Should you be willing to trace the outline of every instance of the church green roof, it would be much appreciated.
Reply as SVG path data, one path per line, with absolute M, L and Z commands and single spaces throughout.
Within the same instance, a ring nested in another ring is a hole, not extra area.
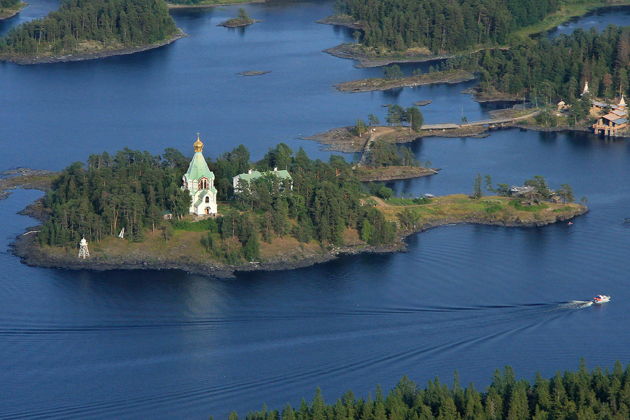
M 214 174 L 210 170 L 204 157 L 201 152 L 195 152 L 188 169 L 185 175 L 188 180 L 198 180 L 204 177 L 210 179 L 214 179 Z
M 268 174 L 273 175 L 283 180 L 293 179 L 287 170 L 278 170 L 276 171 L 268 171 L 262 173 L 258 171 L 252 171 L 249 173 L 238 174 L 239 179 L 250 182 L 263 176 Z

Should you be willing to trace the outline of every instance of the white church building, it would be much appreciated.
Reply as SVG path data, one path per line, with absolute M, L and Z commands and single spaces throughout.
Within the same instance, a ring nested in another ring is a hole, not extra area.
M 190 213 L 198 216 L 207 215 L 217 215 L 217 191 L 214 185 L 214 174 L 209 168 L 202 152 L 204 145 L 197 134 L 197 139 L 193 144 L 195 152 L 187 171 L 183 177 L 183 184 L 182 188 L 188 191 L 191 196 L 191 200 Z

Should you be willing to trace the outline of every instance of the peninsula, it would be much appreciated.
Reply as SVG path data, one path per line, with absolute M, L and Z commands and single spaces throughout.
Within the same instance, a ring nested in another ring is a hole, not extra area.
M 0 0 L 0 21 L 6 20 L 11 18 L 17 15 L 24 8 L 28 5 L 28 4 L 19 0 Z
M 0 60 L 23 64 L 32 64 L 87 60 L 117 55 L 125 55 L 156 48 L 169 44 L 186 35 L 177 28 L 164 2 L 160 0 L 125 0 L 113 1 L 84 0 L 83 2 L 62 2 L 60 8 L 44 18 L 25 23 L 9 31 L 0 41 Z M 75 26 L 77 19 L 82 22 L 92 22 L 94 24 Z
M 105 270 L 114 269 L 179 269 L 206 275 L 228 276 L 237 271 L 288 269 L 306 266 L 333 259 L 342 254 L 397 251 L 405 248 L 404 238 L 410 234 L 446 224 L 471 223 L 504 226 L 541 226 L 573 218 L 587 211 L 585 205 L 573 203 L 572 192 L 561 189 L 553 193 L 539 177 L 527 182 L 527 195 L 513 194 L 501 187 L 491 188 L 492 196 L 484 197 L 476 181 L 473 194 L 426 198 L 395 198 L 384 185 L 375 191 L 360 184 L 351 165 L 334 155 L 328 163 L 310 160 L 302 150 L 295 153 L 283 144 L 271 149 L 260 162 L 251 163 L 247 149 L 241 146 L 213 161 L 202 156 L 203 142 L 195 142 L 195 156 L 191 162 L 176 150 L 167 149 L 161 157 L 126 149 L 113 156 L 105 154 L 90 156 L 87 167 L 77 163 L 58 174 L 44 198 L 30 213 L 42 220 L 43 225 L 30 234 L 19 236 L 13 251 L 28 264 L 46 267 Z M 77 259 L 77 244 L 83 236 L 89 242 L 90 258 Z
M 539 129 L 547 132 L 547 127 L 540 127 L 547 119 L 540 119 L 541 114 L 545 117 L 549 114 L 538 108 L 506 109 L 492 112 L 493 118 L 486 120 L 467 122 L 425 124 L 421 121 L 415 129 L 409 125 L 402 125 L 408 122 L 401 107 L 396 105 L 388 107 L 388 113 L 386 118 L 390 124 L 389 126 L 378 125 L 379 119 L 372 115 L 372 119 L 377 123 L 368 127 L 369 135 L 357 135 L 357 125 L 331 129 L 325 132 L 306 137 L 303 139 L 316 141 L 327 146 L 328 150 L 350 153 L 364 152 L 369 148 L 371 143 L 378 141 L 391 144 L 410 143 L 420 138 L 435 137 L 455 138 L 466 137 L 479 137 L 486 136 L 488 131 L 493 129 L 518 127 L 522 128 Z M 402 110 L 399 115 L 398 109 Z

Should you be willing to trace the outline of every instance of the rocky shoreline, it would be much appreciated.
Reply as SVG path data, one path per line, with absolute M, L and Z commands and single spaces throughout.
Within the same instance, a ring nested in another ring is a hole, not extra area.
M 170 9 L 184 9 L 182 10 L 191 9 L 200 9 L 216 7 L 229 6 L 246 4 L 265 3 L 268 1 L 266 0 L 250 0 L 246 1 L 235 1 L 233 2 L 225 1 L 217 3 L 188 4 L 179 4 L 167 3 L 167 7 Z
M 389 130 L 391 132 L 378 137 L 382 140 L 388 143 L 399 144 L 410 143 L 418 139 L 432 137 L 457 138 L 469 137 L 476 138 L 487 137 L 487 134 L 490 129 L 482 126 L 476 127 L 460 127 L 454 124 L 444 124 L 442 129 L 441 125 L 428 125 L 416 132 L 411 131 L 406 127 L 381 127 Z M 304 140 L 315 141 L 326 146 L 324 150 L 336 151 L 346 153 L 354 153 L 363 152 L 367 138 L 360 138 L 353 134 L 353 127 L 348 126 L 346 127 L 335 128 L 325 132 L 301 138 Z M 515 125 L 513 127 L 522 127 Z
M 393 166 L 374 168 L 364 166 L 355 168 L 355 174 L 361 182 L 387 182 L 391 181 L 412 179 L 434 175 L 438 174 L 440 169 L 428 168 L 417 166 Z
M 10 19 L 18 15 L 24 8 L 28 6 L 28 3 L 24 2 L 23 2 L 19 4 L 17 8 L 13 9 L 6 9 L 8 10 L 4 14 L 0 13 L 0 22 Z
M 20 65 L 48 64 L 81 61 L 106 58 L 116 56 L 127 55 L 155 49 L 168 45 L 188 35 L 179 29 L 178 33 L 163 41 L 148 45 L 110 50 L 106 50 L 95 52 L 75 54 L 71 54 L 60 56 L 0 56 L 0 61 L 11 62 Z
M 378 91 L 407 87 L 414 87 L 438 84 L 457 84 L 477 79 L 473 73 L 462 70 L 447 70 L 393 79 L 375 78 L 363 79 L 336 84 L 335 88 L 342 92 L 348 92 L 352 93 Z M 427 105 L 425 100 L 423 105 Z
M 44 170 L 37 170 L 26 168 L 17 168 L 0 173 L 0 200 L 4 199 L 8 197 L 11 189 L 34 189 L 44 191 L 48 190 L 53 180 L 58 174 L 55 172 Z
M 230 19 L 218 24 L 217 26 L 219 26 L 229 28 L 239 28 L 246 27 L 263 21 L 255 19 L 241 20 L 243 19 L 233 18 L 235 19 Z
M 213 262 L 203 263 L 191 261 L 159 259 L 137 259 L 130 255 L 122 259 L 112 259 L 93 257 L 87 260 L 82 260 L 69 256 L 53 255 L 44 251 L 37 242 L 36 236 L 28 232 L 37 231 L 37 227 L 28 229 L 27 233 L 18 236 L 11 246 L 12 253 L 20 258 L 22 262 L 30 266 L 61 269 L 102 271 L 119 270 L 179 270 L 198 275 L 222 278 L 233 278 L 237 272 L 268 271 L 281 271 L 303 268 L 330 261 L 346 255 L 356 255 L 364 253 L 393 253 L 407 250 L 405 240 L 408 236 L 445 225 L 460 224 L 474 224 L 507 227 L 540 227 L 568 220 L 586 213 L 588 209 L 584 206 L 579 206 L 569 215 L 559 214 L 546 219 L 531 221 L 523 221 L 519 219 L 507 220 L 494 220 L 491 215 L 484 218 L 477 215 L 466 217 L 447 217 L 420 225 L 414 230 L 400 233 L 393 246 L 383 247 L 375 247 L 364 245 L 333 248 L 298 259 L 292 258 L 285 259 L 281 257 L 271 261 L 259 263 L 247 263 L 239 265 L 218 264 Z M 35 217 L 39 216 L 30 205 L 24 213 Z
M 388 56 L 378 57 L 357 51 L 357 44 L 349 44 L 345 43 L 322 51 L 339 58 L 355 60 L 359 63 L 355 67 L 363 68 L 381 67 L 396 63 L 420 63 L 434 61 L 439 61 L 453 58 L 457 55 L 451 54 L 437 55 L 395 56 Z

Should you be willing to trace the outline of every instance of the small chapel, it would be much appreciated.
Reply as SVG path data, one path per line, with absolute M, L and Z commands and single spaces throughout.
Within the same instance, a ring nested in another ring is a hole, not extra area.
M 217 191 L 214 185 L 214 174 L 209 168 L 203 154 L 203 144 L 198 133 L 197 138 L 193 145 L 195 152 L 187 171 L 183 176 L 183 184 L 182 188 L 188 191 L 191 196 L 190 214 L 200 216 L 217 214 Z

